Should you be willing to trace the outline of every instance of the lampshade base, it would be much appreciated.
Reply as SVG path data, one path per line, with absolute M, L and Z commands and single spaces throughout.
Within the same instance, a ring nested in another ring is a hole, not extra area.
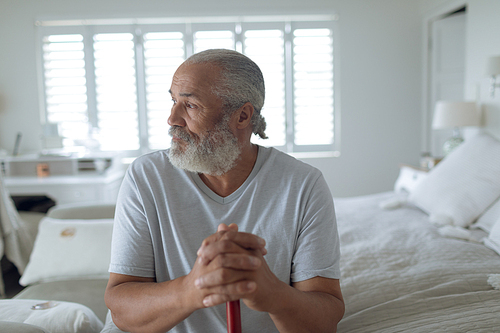
M 446 141 L 443 146 L 443 152 L 445 156 L 452 152 L 455 149 L 461 144 L 464 142 L 463 138 L 461 137 L 454 136 Z

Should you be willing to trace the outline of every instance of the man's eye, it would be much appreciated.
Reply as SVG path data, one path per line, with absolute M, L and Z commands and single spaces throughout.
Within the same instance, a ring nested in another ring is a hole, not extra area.
M 186 103 L 186 107 L 189 108 L 193 109 L 197 107 L 195 105 L 190 103 Z
M 177 103 L 175 99 L 172 98 L 172 101 L 174 105 Z

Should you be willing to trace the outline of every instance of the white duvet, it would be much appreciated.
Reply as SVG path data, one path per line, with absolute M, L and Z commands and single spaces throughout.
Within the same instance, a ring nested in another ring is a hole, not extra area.
M 384 210 L 378 206 L 381 202 L 398 198 L 394 192 L 359 197 L 335 199 L 336 210 L 341 243 L 342 258 L 341 263 L 342 274 L 341 285 L 346 305 L 346 313 L 338 328 L 338 332 L 500 332 L 500 292 L 488 284 L 488 274 L 500 274 L 500 255 L 478 243 L 444 237 L 439 234 L 438 228 L 430 223 L 427 215 L 417 208 L 408 205 L 392 210 Z

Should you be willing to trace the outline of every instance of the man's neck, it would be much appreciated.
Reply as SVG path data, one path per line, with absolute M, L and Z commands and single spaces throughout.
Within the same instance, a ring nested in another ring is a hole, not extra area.
M 199 174 L 201 179 L 213 192 L 222 197 L 227 197 L 238 189 L 246 180 L 252 171 L 256 161 L 258 153 L 258 146 L 251 144 L 248 146 L 243 148 L 240 156 L 235 167 L 225 174 L 220 176 L 214 176 L 206 174 Z

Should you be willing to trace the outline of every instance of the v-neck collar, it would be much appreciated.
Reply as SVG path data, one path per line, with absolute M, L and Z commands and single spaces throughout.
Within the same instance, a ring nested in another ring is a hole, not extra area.
M 255 177 L 261 168 L 264 161 L 264 150 L 262 146 L 258 146 L 258 152 L 256 161 L 252 170 L 250 174 L 241 186 L 235 191 L 229 195 L 225 197 L 220 196 L 210 189 L 203 181 L 198 174 L 194 173 L 190 173 L 193 180 L 200 189 L 202 191 L 209 197 L 216 202 L 220 204 L 228 204 L 236 199 L 244 192 L 248 185 Z

